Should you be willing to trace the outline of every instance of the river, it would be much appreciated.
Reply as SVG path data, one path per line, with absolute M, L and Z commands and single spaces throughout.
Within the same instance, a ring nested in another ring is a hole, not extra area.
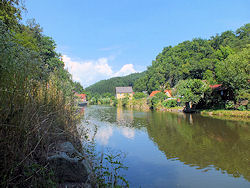
M 177 187 L 190 188 L 220 187 L 233 188 L 250 187 L 250 124 L 245 122 L 221 120 L 208 117 L 204 117 L 198 114 L 185 114 L 181 113 L 177 114 L 166 112 L 143 112 L 126 109 L 107 106 L 89 106 L 84 109 L 84 118 L 81 126 L 88 126 L 89 131 L 95 129 L 95 134 L 88 136 L 95 140 L 97 151 L 104 151 L 108 148 L 126 153 L 126 157 L 123 164 L 129 168 L 123 172 L 131 187 Z

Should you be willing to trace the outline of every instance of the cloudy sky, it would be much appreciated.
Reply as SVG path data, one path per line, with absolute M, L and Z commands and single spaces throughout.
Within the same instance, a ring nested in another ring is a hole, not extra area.
M 61 53 L 67 69 L 73 74 L 74 80 L 80 81 L 84 87 L 86 87 L 100 80 L 116 76 L 121 76 L 145 70 L 151 63 L 159 52 L 165 47 L 171 45 L 175 45 L 185 40 L 190 40 L 196 37 L 206 38 L 226 30 L 234 30 L 243 25 L 250 22 L 250 0 L 151 0 L 65 0 L 26 0 L 25 3 L 27 10 L 24 20 L 34 17 L 43 28 L 45 34 L 52 37 L 57 42 L 57 51 Z

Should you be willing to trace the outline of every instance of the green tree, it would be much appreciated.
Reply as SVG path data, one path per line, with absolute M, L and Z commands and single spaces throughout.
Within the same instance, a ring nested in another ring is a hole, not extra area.
M 74 91 L 76 91 L 78 93 L 84 93 L 85 91 L 83 87 L 80 83 L 81 82 L 73 82 L 73 87 Z
M 22 19 L 21 14 L 22 10 L 24 10 L 24 7 L 21 2 L 23 1 L 15 0 L 1 0 L 0 3 L 0 20 L 2 20 L 4 24 L 6 24 L 7 27 L 12 29 L 16 29 L 18 28 L 18 24 L 21 19 Z
M 227 57 L 228 58 L 223 61 L 219 62 L 216 66 L 216 76 L 218 81 L 223 83 L 226 86 L 233 89 L 234 90 L 246 89 L 250 89 L 249 85 L 250 75 L 250 45 L 248 45 L 246 49 L 245 47 L 241 52 L 232 54 Z
M 204 82 L 202 80 L 196 79 L 190 79 L 186 80 L 180 80 L 176 86 L 178 96 L 179 94 L 182 98 L 182 102 L 183 101 L 190 104 L 190 108 L 192 108 L 193 104 L 197 104 L 204 96 L 205 95 L 203 94 L 209 90 L 209 86 Z
M 145 96 L 147 95 L 142 92 L 136 92 L 133 96 L 135 99 L 139 99 L 143 98 L 147 97 Z

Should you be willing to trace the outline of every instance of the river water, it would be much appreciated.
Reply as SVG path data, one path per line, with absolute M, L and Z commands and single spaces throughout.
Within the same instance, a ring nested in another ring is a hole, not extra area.
M 108 148 L 126 153 L 126 157 L 123 164 L 128 167 L 128 170 L 124 171 L 125 177 L 129 182 L 131 187 L 177 187 L 190 188 L 220 187 L 233 188 L 250 187 L 250 124 L 245 122 L 220 120 L 202 116 L 197 114 L 185 114 L 181 113 L 177 114 L 166 112 L 143 112 L 107 106 L 89 106 L 84 109 L 84 119 L 81 126 L 88 126 L 89 130 L 94 130 L 95 133 L 88 136 L 95 140 L 97 151 L 104 151 Z

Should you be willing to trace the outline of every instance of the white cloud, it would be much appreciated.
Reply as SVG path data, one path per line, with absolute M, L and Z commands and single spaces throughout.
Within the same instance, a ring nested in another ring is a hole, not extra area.
M 128 128 L 129 127 L 124 127 L 122 128 L 121 129 L 122 133 L 126 138 L 130 139 L 134 139 L 135 135 L 135 133 L 134 129 Z
M 105 75 L 112 76 L 113 72 L 111 68 L 108 64 L 108 59 L 106 58 L 100 58 L 99 60 L 98 58 L 98 63 L 96 63 L 95 67 L 94 67 L 97 72 Z
M 113 77 L 120 76 L 124 76 L 132 73 L 139 72 L 134 69 L 134 68 L 133 64 L 127 64 L 123 65 L 121 69 L 115 73 L 112 69 L 108 61 L 111 59 L 105 57 L 97 59 L 98 60 L 80 61 L 76 61 L 72 60 L 69 56 L 65 55 L 63 55 L 63 60 L 65 64 L 65 68 L 72 74 L 73 78 L 73 80 L 78 81 L 84 86 L 82 87 L 86 87 L 94 83 L 103 79 L 107 79 Z
M 97 142 L 98 142 L 102 145 L 107 145 L 111 136 L 113 135 L 113 131 L 112 127 L 103 127 L 99 129 L 96 135 L 96 138 Z
M 123 76 L 133 73 L 137 72 L 136 71 L 134 68 L 133 64 L 125 64 L 119 71 L 114 74 L 114 76 Z

